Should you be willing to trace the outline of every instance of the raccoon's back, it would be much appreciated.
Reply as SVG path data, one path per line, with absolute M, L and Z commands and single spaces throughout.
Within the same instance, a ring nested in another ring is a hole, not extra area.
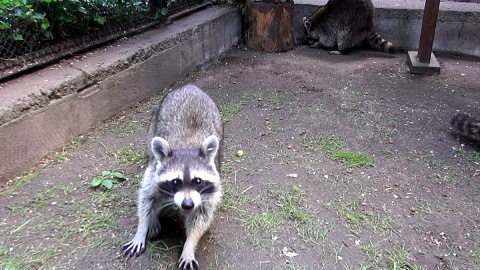
M 189 84 L 171 92 L 166 96 L 159 107 L 152 116 L 149 131 L 149 138 L 160 136 L 169 142 L 173 148 L 180 147 L 198 147 L 209 135 L 216 135 L 220 140 L 222 135 L 222 123 L 219 111 L 214 101 L 204 92 L 199 88 L 193 85 Z
M 475 137 L 479 137 L 480 135 L 480 121 L 477 119 L 464 113 L 459 113 L 453 117 L 451 121 L 451 125 L 452 129 L 462 134 L 469 136 Z
M 353 29 L 364 28 L 373 28 L 374 24 L 374 8 L 371 0 L 329 0 L 327 4 L 321 7 L 314 13 L 306 18 L 308 20 L 316 27 L 322 27 L 334 29 L 336 31 L 349 27 L 353 27 Z

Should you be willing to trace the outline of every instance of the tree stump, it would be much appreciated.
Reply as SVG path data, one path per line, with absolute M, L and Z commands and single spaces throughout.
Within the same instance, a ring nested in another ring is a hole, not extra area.
M 249 48 L 254 50 L 268 52 L 279 52 L 292 49 L 294 45 L 293 15 L 294 5 L 293 1 L 274 4 L 276 3 L 270 2 L 247 2 L 247 8 L 245 22 L 246 43 Z

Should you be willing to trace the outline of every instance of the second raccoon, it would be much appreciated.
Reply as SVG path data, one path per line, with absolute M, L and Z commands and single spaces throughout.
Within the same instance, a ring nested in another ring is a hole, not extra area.
M 309 16 L 303 18 L 303 24 L 308 38 L 312 40 L 311 46 L 316 47 L 337 48 L 339 51 L 331 51 L 330 54 L 339 54 L 346 53 L 352 49 L 367 43 L 370 47 L 387 52 L 394 53 L 395 51 L 394 45 L 381 37 L 374 29 L 374 7 L 371 0 L 329 0 L 325 6 L 321 6 L 316 12 Z

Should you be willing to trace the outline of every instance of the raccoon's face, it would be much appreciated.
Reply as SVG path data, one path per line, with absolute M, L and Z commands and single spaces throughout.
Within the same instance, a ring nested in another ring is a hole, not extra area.
M 191 211 L 201 206 L 203 202 L 213 196 L 218 190 L 220 183 L 219 173 L 217 172 L 214 160 L 218 150 L 218 139 L 214 136 L 210 136 L 205 141 L 200 148 L 178 149 L 171 149 L 168 144 L 164 139 L 157 137 L 152 140 L 152 151 L 157 162 L 157 168 L 156 172 L 158 189 L 165 195 L 180 209 L 184 211 Z

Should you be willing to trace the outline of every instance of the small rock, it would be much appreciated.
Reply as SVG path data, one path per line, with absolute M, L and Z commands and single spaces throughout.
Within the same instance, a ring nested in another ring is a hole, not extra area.
M 416 212 L 416 208 L 415 207 L 411 207 L 410 210 L 412 213 Z
M 292 149 L 293 147 L 292 143 L 291 145 L 290 143 L 287 147 L 288 149 Z

